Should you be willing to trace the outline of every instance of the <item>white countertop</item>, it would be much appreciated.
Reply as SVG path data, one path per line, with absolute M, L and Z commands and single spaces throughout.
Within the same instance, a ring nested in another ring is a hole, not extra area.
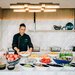
M 75 67 L 69 67 L 65 68 L 64 66 L 61 70 L 56 70 L 56 68 L 49 68 L 46 70 L 38 70 L 35 68 L 32 70 L 25 70 L 21 65 L 17 64 L 14 70 L 11 71 L 6 68 L 5 70 L 0 70 L 0 75 L 10 75 L 8 74 L 13 75 L 75 75 Z
M 15 66 L 17 67 L 15 69 L 11 71 L 6 68 L 5 70 L 0 70 L 0 75 L 10 75 L 8 74 L 13 75 L 75 75 L 75 69 L 72 70 L 72 67 L 69 71 L 69 69 L 65 70 L 64 68 L 61 70 L 50 69 L 46 70 L 37 70 L 35 67 L 34 69 L 30 71 L 31 70 L 25 70 L 21 67 L 23 66 L 20 66 L 19 64 Z

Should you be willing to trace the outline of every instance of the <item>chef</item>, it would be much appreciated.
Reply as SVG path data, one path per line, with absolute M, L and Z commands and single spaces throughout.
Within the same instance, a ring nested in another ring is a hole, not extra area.
M 26 26 L 24 23 L 20 24 L 19 29 L 19 33 L 15 34 L 13 38 L 12 47 L 14 50 L 16 55 L 18 53 L 19 54 L 21 52 L 30 52 L 31 54 L 33 47 L 33 43 L 32 45 L 31 39 L 29 35 L 25 33 L 26 29 Z

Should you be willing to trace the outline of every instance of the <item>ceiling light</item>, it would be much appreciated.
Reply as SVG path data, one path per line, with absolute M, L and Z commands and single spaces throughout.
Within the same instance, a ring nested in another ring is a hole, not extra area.
M 28 8 L 32 8 L 36 9 L 41 8 L 41 5 L 37 4 L 30 4 L 28 7 Z
M 55 12 L 57 8 L 61 7 L 58 5 L 60 4 L 48 3 L 42 3 L 36 4 L 24 3 L 18 3 L 16 4 L 12 4 L 11 3 L 10 8 L 14 9 L 14 12 L 27 12 L 25 11 L 32 12 L 42 12 L 40 11 L 49 12 Z
M 27 10 L 30 12 L 41 12 L 41 10 Z
M 56 12 L 56 9 L 45 9 L 42 11 L 47 12 Z
M 24 7 L 27 8 L 28 6 L 28 4 L 24 4 Z
M 43 6 L 41 7 L 48 8 L 60 8 L 59 4 L 57 3 L 39 3 Z
M 41 4 L 43 5 L 41 6 L 45 8 L 45 4 Z
M 45 5 L 45 8 L 60 8 L 59 5 Z
M 26 10 L 24 9 L 14 9 L 13 12 L 26 12 Z

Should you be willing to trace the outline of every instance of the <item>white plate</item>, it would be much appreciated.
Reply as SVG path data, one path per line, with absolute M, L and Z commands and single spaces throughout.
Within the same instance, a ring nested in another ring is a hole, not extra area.
M 22 66 L 23 69 L 26 70 L 31 71 L 35 68 L 31 67 L 31 68 Z

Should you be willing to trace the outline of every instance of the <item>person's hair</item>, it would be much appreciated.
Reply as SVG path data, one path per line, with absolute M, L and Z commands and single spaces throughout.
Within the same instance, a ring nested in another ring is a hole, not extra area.
M 20 29 L 21 27 L 25 27 L 27 26 L 23 23 L 21 24 L 20 25 Z

